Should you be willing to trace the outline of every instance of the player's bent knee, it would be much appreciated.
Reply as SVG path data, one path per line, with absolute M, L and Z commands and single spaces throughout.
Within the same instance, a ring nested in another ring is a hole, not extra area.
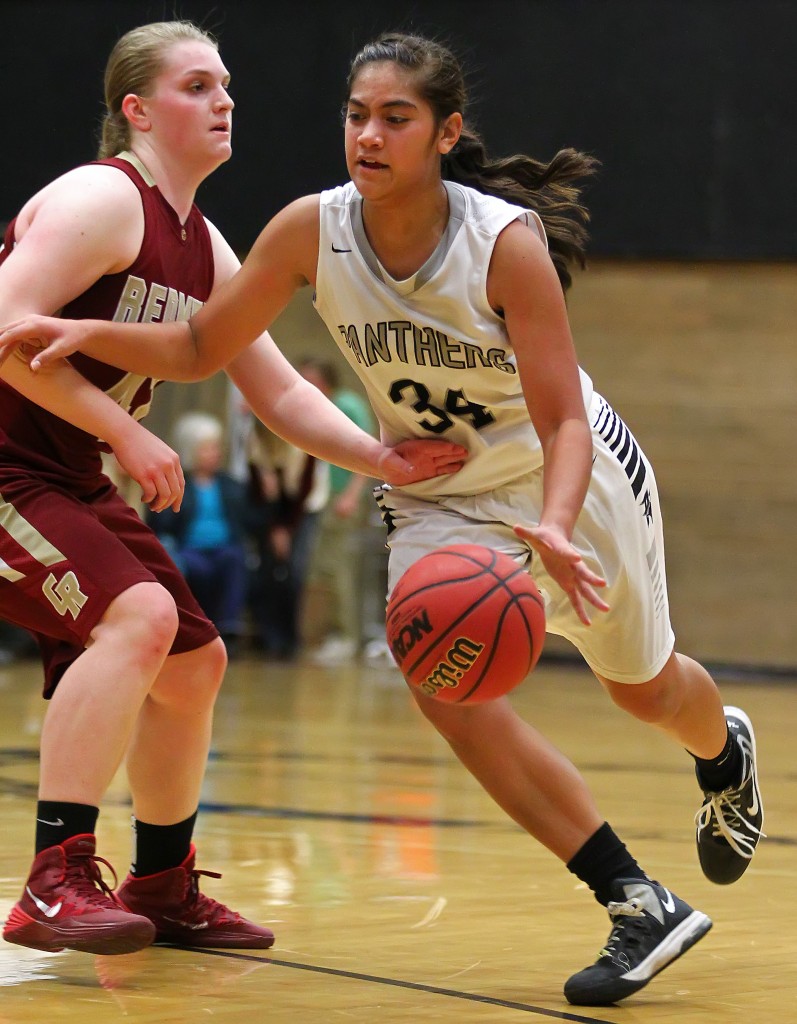
M 623 710 L 629 713 L 639 720 L 649 724 L 655 724 L 665 721 L 672 715 L 673 701 L 671 692 L 656 680 L 638 684 L 623 684 L 605 680 L 601 680 L 614 703 Z
M 201 681 L 203 688 L 218 691 L 221 685 L 227 665 L 227 654 L 222 637 L 218 637 L 197 651 L 202 655 L 200 668 L 195 674 Z
M 166 661 L 151 691 L 152 698 L 177 710 L 183 709 L 193 714 L 203 707 L 212 707 L 222 684 L 227 664 L 226 651 L 222 639 L 218 638 L 205 645 L 192 651 L 170 656 Z
M 136 584 L 117 596 L 110 604 L 95 633 L 100 635 L 111 631 L 138 645 L 141 653 L 145 655 L 150 652 L 153 658 L 165 658 L 174 640 L 179 624 L 178 612 L 174 600 L 167 590 L 159 584 L 154 582 Z

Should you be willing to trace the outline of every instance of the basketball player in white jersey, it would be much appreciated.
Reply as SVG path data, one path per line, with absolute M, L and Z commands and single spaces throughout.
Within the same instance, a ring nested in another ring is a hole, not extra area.
M 740 878 L 753 854 L 763 826 L 752 726 L 742 710 L 723 707 L 717 687 L 702 666 L 675 651 L 668 610 L 660 513 L 653 471 L 634 438 L 576 362 L 562 293 L 570 282 L 568 264 L 583 262 L 584 219 L 574 181 L 593 170 L 591 159 L 563 150 L 547 167 L 523 155 L 491 162 L 478 136 L 462 124 L 466 97 L 460 66 L 446 48 L 420 37 L 391 34 L 363 48 L 351 64 L 345 138 L 350 184 L 291 203 L 266 226 L 240 272 L 187 325 L 145 326 L 28 318 L 0 332 L 0 350 L 28 340 L 34 370 L 78 348 L 128 370 L 168 379 L 199 380 L 223 366 L 273 321 L 299 286 L 311 283 L 318 312 L 368 392 L 386 441 L 405 436 L 449 438 L 471 453 L 459 474 L 379 491 L 390 547 L 390 587 L 417 558 L 441 545 L 470 542 L 496 548 L 528 566 L 546 597 L 549 629 L 572 640 L 615 703 L 665 732 L 693 755 L 705 800 L 696 820 L 699 860 L 706 876 L 722 885 Z M 604 1005 L 631 995 L 701 938 L 712 923 L 646 874 L 603 818 L 574 766 L 515 712 L 507 698 L 463 709 L 414 693 L 422 710 L 497 803 L 591 888 L 611 918 L 611 933 L 596 962 L 566 981 L 565 996 L 575 1004 Z

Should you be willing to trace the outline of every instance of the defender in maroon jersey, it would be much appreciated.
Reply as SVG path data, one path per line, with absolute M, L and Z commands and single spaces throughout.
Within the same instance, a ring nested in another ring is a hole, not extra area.
M 35 858 L 21 899 L 12 910 L 2 933 L 8 941 L 46 950 L 70 949 L 123 954 L 160 938 L 192 945 L 268 948 L 274 935 L 199 892 L 192 835 L 210 739 L 214 701 L 227 663 L 224 645 L 158 541 L 102 473 L 101 451 L 111 450 L 154 511 L 179 507 L 185 481 L 175 452 L 138 423 L 149 407 L 156 382 L 79 355 L 34 376 L 23 359 L 12 357 L 0 368 L 0 616 L 35 633 L 41 646 L 49 705 L 42 736 Z M 212 38 L 189 22 L 162 22 L 134 29 L 117 42 L 106 68 L 106 113 L 99 161 L 70 171 L 31 197 L 8 228 L 0 258 L 0 322 L 35 313 L 135 322 L 186 321 L 240 266 L 229 245 L 194 205 L 199 183 L 230 156 L 232 101 L 227 90 L 229 76 Z M 390 449 L 361 431 L 297 373 L 264 334 L 227 369 L 256 414 L 295 445 L 358 472 L 401 483 L 456 469 L 465 453 L 455 444 L 411 441 Z M 133 802 L 136 847 L 131 873 L 117 894 L 111 892 L 100 873 L 94 835 L 101 799 L 125 755 Z

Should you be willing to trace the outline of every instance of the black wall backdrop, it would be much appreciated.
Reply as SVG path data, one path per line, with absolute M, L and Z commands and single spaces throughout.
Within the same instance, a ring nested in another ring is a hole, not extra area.
M 101 108 L 103 67 L 116 37 L 135 25 L 179 16 L 195 20 L 218 35 L 236 103 L 233 159 L 201 187 L 200 206 L 243 254 L 268 218 L 290 199 L 346 180 L 339 115 L 349 61 L 360 45 L 383 30 L 398 28 L 430 33 L 454 46 L 468 69 L 473 101 L 470 113 L 494 154 L 524 151 L 546 160 L 565 144 L 591 152 L 602 161 L 602 171 L 587 193 L 593 216 L 591 253 L 616 257 L 726 259 L 785 259 L 797 255 L 797 59 L 797 2 L 790 0 L 430 0 L 417 3 L 346 0 L 335 2 L 148 2 L 144 0 L 0 0 L 0 82 L 5 110 L 0 162 L 0 219 L 11 217 L 28 195 L 56 175 L 93 156 Z

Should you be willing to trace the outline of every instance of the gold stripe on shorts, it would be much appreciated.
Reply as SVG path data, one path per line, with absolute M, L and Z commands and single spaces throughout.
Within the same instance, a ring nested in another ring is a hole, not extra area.
M 33 558 L 43 566 L 49 566 L 65 561 L 65 556 L 44 537 L 9 503 L 4 500 L 0 493 L 0 529 L 7 533 Z M 5 562 L 0 559 L 0 577 L 13 580 L 22 578 L 23 574 L 7 566 Z
M 0 578 L 15 582 L 20 579 L 24 578 L 24 574 L 12 568 L 0 557 Z

